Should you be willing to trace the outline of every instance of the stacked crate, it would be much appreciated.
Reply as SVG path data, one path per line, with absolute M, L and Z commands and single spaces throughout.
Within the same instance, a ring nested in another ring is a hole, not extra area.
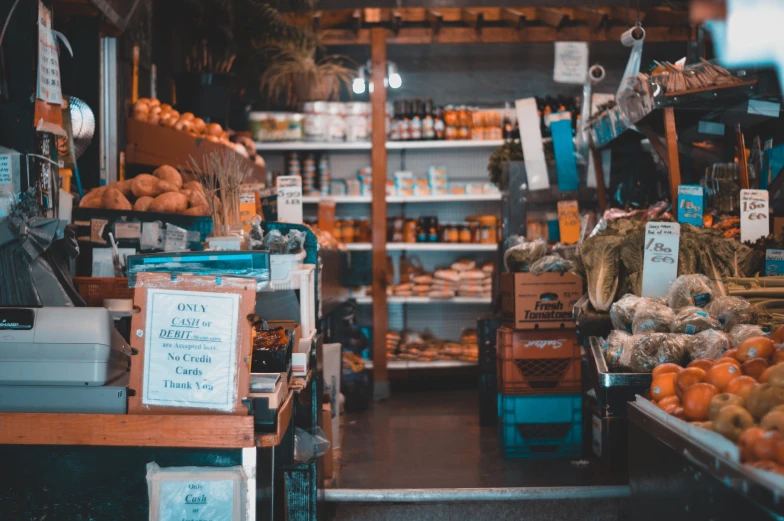
M 583 279 L 572 274 L 544 273 L 537 276 L 530 273 L 502 274 L 501 288 L 504 326 L 497 331 L 498 436 L 501 449 L 507 458 L 579 458 L 582 452 L 582 351 L 576 337 L 571 309 L 583 293 Z

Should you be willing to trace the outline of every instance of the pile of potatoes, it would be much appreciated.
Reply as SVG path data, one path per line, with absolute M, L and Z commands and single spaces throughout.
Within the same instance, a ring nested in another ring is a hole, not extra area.
M 201 184 L 196 181 L 184 181 L 179 171 L 171 166 L 164 165 L 156 169 L 152 174 L 140 174 L 132 179 L 124 181 L 118 181 L 91 191 L 80 201 L 79 208 L 145 211 L 196 216 L 206 216 L 210 215 L 207 197 Z

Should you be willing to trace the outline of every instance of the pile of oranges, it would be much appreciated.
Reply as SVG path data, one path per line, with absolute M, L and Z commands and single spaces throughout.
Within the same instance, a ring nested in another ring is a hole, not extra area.
M 726 351 L 717 359 L 695 359 L 685 367 L 672 363 L 659 364 L 652 372 L 653 377 L 648 396 L 658 407 L 670 414 L 700 427 L 717 432 L 739 445 L 742 461 L 756 467 L 784 475 L 784 325 L 768 337 L 750 337 L 736 348 Z

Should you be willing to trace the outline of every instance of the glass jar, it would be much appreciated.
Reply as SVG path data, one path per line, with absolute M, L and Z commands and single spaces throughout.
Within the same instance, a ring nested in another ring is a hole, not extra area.
M 453 126 L 447 126 L 445 130 L 445 139 L 448 140 L 455 140 L 460 139 L 459 134 L 460 134 L 459 129 L 459 127 Z
M 417 242 L 417 221 L 413 219 L 409 219 L 405 221 L 403 232 L 403 242 L 409 243 L 413 243 Z
M 371 230 L 369 220 L 365 219 L 360 219 L 356 221 L 357 225 L 355 229 L 355 239 L 359 242 L 371 242 Z
M 480 236 L 479 231 L 479 223 L 475 221 L 468 221 L 467 225 L 470 232 L 471 240 L 470 242 L 475 243 L 479 243 Z
M 355 242 L 354 225 L 354 221 L 351 219 L 346 219 L 343 224 L 342 234 L 344 243 L 351 243 Z
M 479 238 L 478 242 L 484 244 L 495 244 L 498 242 L 497 237 L 497 218 L 494 216 L 482 216 L 478 218 Z
M 449 105 L 444 108 L 444 121 L 446 126 L 450 126 L 455 127 L 459 126 L 459 119 L 458 112 L 454 106 Z
M 458 229 L 459 241 L 461 243 L 473 243 L 472 233 L 468 223 L 458 225 Z
M 433 243 L 439 242 L 439 225 L 437 217 L 428 217 L 428 236 L 427 241 Z
M 468 107 L 464 106 L 460 106 L 458 109 L 458 126 L 465 127 L 470 127 L 472 124 L 472 119 L 471 112 Z
M 342 234 L 343 226 L 343 220 L 335 220 L 332 233 L 333 237 L 339 242 L 343 242 L 343 232 Z
M 416 242 L 421 243 L 428 242 L 429 238 L 430 224 L 430 219 L 427 217 L 421 217 L 417 219 L 416 232 Z

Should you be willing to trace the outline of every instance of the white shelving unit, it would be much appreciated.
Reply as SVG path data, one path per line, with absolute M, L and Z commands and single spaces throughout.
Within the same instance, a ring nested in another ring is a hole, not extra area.
M 431 141 L 387 141 L 386 148 L 390 150 L 411 149 L 444 149 L 467 148 L 496 148 L 505 142 L 502 140 L 435 140 Z
M 391 361 L 387 362 L 387 368 L 391 370 L 414 369 L 438 369 L 461 368 L 466 368 L 478 366 L 478 363 L 453 360 L 427 361 Z M 370 370 L 373 369 L 373 362 L 369 360 L 364 360 L 363 362 L 366 370 Z
M 491 304 L 491 297 L 456 297 L 449 299 L 425 297 L 408 297 L 390 296 L 386 298 L 388 304 L 435 304 L 439 305 L 444 304 Z M 365 296 L 363 297 L 355 297 L 356 303 L 363 305 L 372 304 L 372 297 Z
M 333 199 L 338 204 L 368 204 L 372 202 L 372 196 L 331 196 L 325 198 Z M 303 196 L 302 198 L 303 204 L 317 204 L 326 197 L 316 196 Z
M 434 203 L 500 201 L 501 199 L 501 194 L 478 194 L 476 195 L 454 195 L 432 196 L 388 196 L 386 199 L 387 203 L 393 203 L 397 204 L 408 203 Z M 325 197 L 317 196 L 302 196 L 303 204 L 318 204 L 322 199 L 326 198 L 334 200 L 338 204 L 353 204 L 364 203 L 368 204 L 372 202 L 372 196 L 352 196 L 338 195 Z
M 372 251 L 372 243 L 347 243 L 346 247 L 348 251 L 355 251 L 359 252 L 364 251 Z
M 284 141 L 282 142 L 256 142 L 256 150 L 260 152 L 265 151 L 350 151 L 371 150 L 371 142 L 320 142 L 298 141 Z M 503 140 L 431 140 L 429 141 L 391 141 L 386 143 L 386 148 L 390 150 L 415 149 L 432 149 L 479 148 L 495 148 L 503 144 Z

